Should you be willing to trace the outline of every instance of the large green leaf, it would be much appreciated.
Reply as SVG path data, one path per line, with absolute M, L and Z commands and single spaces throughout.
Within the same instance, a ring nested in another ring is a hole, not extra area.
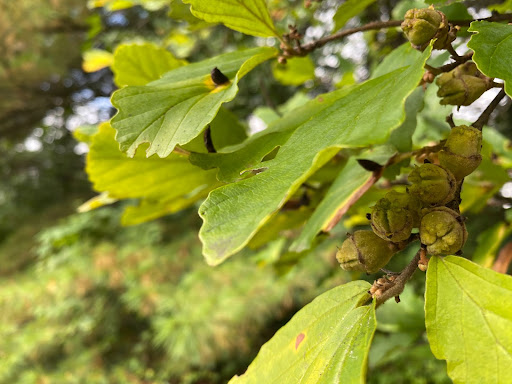
M 258 168 L 263 171 L 250 178 L 220 188 L 212 192 L 200 208 L 199 212 L 204 221 L 199 235 L 204 245 L 203 252 L 210 264 L 217 264 L 243 247 L 257 231 L 284 203 L 307 178 L 333 156 L 339 148 L 362 147 L 382 143 L 389 137 L 391 130 L 397 127 L 404 119 L 404 103 L 406 98 L 417 86 L 422 76 L 424 63 L 431 52 L 428 48 L 420 58 L 411 66 L 398 69 L 390 74 L 371 80 L 357 87 L 299 126 L 281 148 L 274 159 L 262 163 Z
M 377 0 L 347 0 L 339 6 L 333 18 L 333 20 L 335 23 L 334 31 L 341 29 L 350 19 L 356 16 L 360 13 L 370 5 Z
M 334 101 L 347 94 L 347 90 L 340 90 L 319 96 L 296 109 L 289 112 L 284 116 L 273 123 L 266 129 L 253 135 L 241 144 L 220 151 L 220 153 L 204 154 L 193 153 L 190 157 L 192 163 L 206 169 L 219 168 L 219 173 L 217 177 L 220 181 L 231 182 L 246 177 L 245 173 L 250 170 L 255 169 L 264 157 L 266 155 L 276 148 L 284 144 L 298 127 L 306 122 L 314 115 L 330 106 Z
M 183 0 L 184 3 L 191 4 L 191 11 L 193 15 L 208 22 L 215 23 L 219 22 L 234 30 L 247 34 L 255 36 L 267 37 L 274 36 L 279 37 L 280 35 L 276 30 L 269 13 L 265 0 Z
M 490 77 L 495 77 L 505 80 L 505 90 L 508 95 L 512 97 L 512 68 L 511 64 L 512 58 L 512 25 L 503 24 L 483 21 L 477 21 L 471 23 L 469 30 L 471 32 L 477 32 L 471 38 L 467 46 L 474 51 L 473 59 L 481 72 Z
M 411 44 L 407 42 L 395 49 L 388 55 L 384 58 L 380 64 L 376 67 L 372 74 L 372 78 L 379 77 L 391 72 L 398 68 L 409 65 L 413 63 L 421 57 L 421 53 L 417 50 L 413 48 Z
M 368 291 L 370 284 L 363 281 L 356 281 L 335 288 L 323 294 L 301 310 L 262 347 L 259 353 L 244 375 L 234 377 L 229 384 L 267 383 L 292 384 L 304 383 L 327 384 L 341 383 L 345 384 L 365 382 L 368 352 L 376 326 L 374 305 L 362 306 L 369 298 Z
M 177 144 L 186 144 L 196 137 L 214 118 L 222 104 L 233 99 L 238 91 L 237 82 L 257 65 L 276 55 L 277 51 L 272 48 L 265 47 L 233 52 L 208 59 L 201 62 L 178 68 L 166 73 L 163 77 L 144 86 L 129 86 L 115 92 L 112 97 L 112 103 L 119 111 L 112 121 L 112 125 L 117 131 L 116 139 L 120 144 L 121 150 L 126 151 L 129 156 L 133 157 L 138 146 L 146 142 L 151 143 L 146 152 L 148 157 L 156 153 L 161 157 L 167 157 Z M 210 73 L 216 66 L 231 80 L 224 85 L 216 86 L 211 79 Z
M 217 184 L 214 171 L 205 171 L 190 164 L 186 157 L 174 153 L 164 159 L 154 156 L 146 159 L 142 151 L 133 158 L 129 158 L 118 149 L 118 145 L 114 139 L 115 132 L 108 123 L 101 125 L 97 134 L 93 136 L 87 160 L 86 170 L 95 190 L 99 192 L 108 192 L 108 197 L 112 199 L 120 199 L 137 198 L 142 199 L 140 207 L 133 207 L 128 209 L 122 221 L 126 224 L 134 224 L 180 210 L 202 198 Z
M 146 43 L 142 44 L 122 44 L 117 47 L 114 53 L 114 58 L 112 66 L 112 70 L 114 73 L 114 82 L 120 87 L 129 85 L 134 86 L 144 85 L 150 82 L 158 79 L 165 73 L 173 69 L 186 64 L 183 60 L 176 59 L 172 54 L 165 49 L 157 46 L 151 43 Z
M 512 277 L 489 270 L 460 257 L 450 256 L 444 258 L 432 257 L 428 265 L 426 289 L 426 321 L 427 333 L 431 348 L 436 358 L 447 360 L 449 375 L 455 383 L 473 384 L 492 383 L 501 384 L 512 383 L 511 369 L 512 365 Z
M 313 214 L 306 224 L 300 235 L 291 246 L 291 250 L 299 252 L 309 249 L 316 235 L 322 230 L 327 231 L 329 223 L 338 212 L 344 208 L 349 209 L 350 203 L 354 204 L 353 197 L 359 193 L 364 192 L 365 187 L 372 177 L 372 173 L 366 170 L 358 164 L 357 159 L 361 158 L 370 159 L 378 163 L 383 164 L 396 152 L 394 148 L 387 146 L 381 146 L 372 151 L 368 151 L 360 156 L 355 156 L 350 158 L 345 166 L 334 181 L 324 198 L 318 206 Z

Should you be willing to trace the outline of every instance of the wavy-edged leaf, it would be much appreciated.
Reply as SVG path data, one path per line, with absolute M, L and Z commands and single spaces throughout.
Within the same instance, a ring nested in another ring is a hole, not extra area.
M 137 86 L 144 85 L 150 82 L 158 79 L 165 73 L 186 64 L 185 61 L 177 59 L 168 51 L 151 43 L 146 43 L 142 44 L 121 44 L 116 48 L 112 65 L 112 70 L 114 73 L 114 80 L 117 86 L 121 87 L 126 86 Z
M 108 199 L 120 199 L 137 198 L 141 199 L 141 206 L 137 208 L 139 216 L 143 214 L 147 220 L 175 212 L 186 207 L 185 202 L 189 205 L 202 198 L 214 187 L 219 185 L 216 180 L 214 171 L 205 171 L 190 164 L 186 157 L 174 153 L 164 159 L 157 157 L 146 158 L 142 152 L 131 158 L 120 152 L 114 137 L 115 132 L 107 122 L 100 126 L 99 131 L 92 139 L 90 149 L 87 158 L 86 170 L 95 190 L 99 192 L 108 192 Z M 130 216 L 122 221 L 126 224 L 134 224 L 144 221 L 142 217 L 134 217 L 135 208 L 129 208 L 126 214 Z
M 372 172 L 369 172 L 359 165 L 357 160 L 360 158 L 371 159 L 381 164 L 383 163 L 397 151 L 391 146 L 382 146 L 373 151 L 369 151 L 359 156 L 351 157 L 331 186 L 323 199 L 307 222 L 303 230 L 299 236 L 294 242 L 291 247 L 291 251 L 300 252 L 309 249 L 316 235 L 322 230 L 327 231 L 329 224 L 335 215 L 339 214 L 344 208 L 348 209 L 355 202 L 354 197 L 366 191 L 372 178 Z
M 473 59 L 481 72 L 490 77 L 496 77 L 505 80 L 505 90 L 508 95 L 512 97 L 512 67 L 510 63 L 512 62 L 512 25 L 483 21 L 474 21 L 471 25 L 468 31 L 475 32 L 468 43 L 468 47 L 474 51 Z
M 191 154 L 190 161 L 194 164 L 206 169 L 219 168 L 218 179 L 225 182 L 232 182 L 240 179 L 246 176 L 244 172 L 257 168 L 264 156 L 276 148 L 284 144 L 298 127 L 306 122 L 314 115 L 330 106 L 335 101 L 349 92 L 345 89 L 335 91 L 328 94 L 320 95 L 314 99 L 287 113 L 282 118 L 275 121 L 266 129 L 251 136 L 241 144 L 219 151 L 222 153 L 208 154 Z
M 372 78 L 379 77 L 391 72 L 398 68 L 409 65 L 413 63 L 421 57 L 421 53 L 417 50 L 413 48 L 411 44 L 408 42 L 403 44 L 395 49 L 388 55 L 384 58 L 380 64 L 376 67 L 372 74 Z
M 264 37 L 281 36 L 276 30 L 269 13 L 265 0 L 183 0 L 184 3 L 191 4 L 191 11 L 194 16 L 211 23 L 221 23 L 231 29 L 250 35 Z
M 423 66 L 430 53 L 428 48 L 420 58 L 411 66 L 398 69 L 391 73 L 358 86 L 299 126 L 281 148 L 274 159 L 264 162 L 259 166 L 265 170 L 254 176 L 220 188 L 212 192 L 200 208 L 199 212 L 204 222 L 199 234 L 203 244 L 203 252 L 209 264 L 217 264 L 245 246 L 250 239 L 257 231 L 286 201 L 307 178 L 333 156 L 339 148 L 360 147 L 382 143 L 389 137 L 391 130 L 397 127 L 404 119 L 404 102 L 408 95 L 416 88 L 423 74 Z
M 428 266 L 426 288 L 426 322 L 427 334 L 431 348 L 436 358 L 446 360 L 448 367 L 448 374 L 455 384 L 512 383 L 510 372 L 512 365 L 512 277 L 489 270 L 461 257 L 449 256 L 444 258 L 432 257 Z
M 350 19 L 356 16 L 360 13 L 370 5 L 377 0 L 347 0 L 339 6 L 333 18 L 335 25 L 333 32 L 341 29 Z
M 146 152 L 148 157 L 156 153 L 161 157 L 167 157 L 176 145 L 189 143 L 213 120 L 222 104 L 233 99 L 238 91 L 237 82 L 256 66 L 278 54 L 274 48 L 263 47 L 241 51 L 232 52 L 172 70 L 159 79 L 144 86 L 129 86 L 115 92 L 112 97 L 112 103 L 119 111 L 112 121 L 112 125 L 117 131 L 116 139 L 120 144 L 121 150 L 126 151 L 129 156 L 133 157 L 138 146 L 149 141 L 150 145 Z M 210 73 L 216 66 L 231 81 L 222 85 L 214 85 Z
M 243 376 L 236 376 L 228 383 L 233 384 L 258 384 L 262 383 L 297 384 L 303 383 L 328 384 L 340 383 L 347 384 L 365 382 L 368 351 L 376 328 L 375 311 L 374 305 L 362 306 L 369 298 L 368 291 L 370 284 L 363 281 L 355 281 L 330 290 L 323 294 L 302 309 L 262 347 L 256 358 Z

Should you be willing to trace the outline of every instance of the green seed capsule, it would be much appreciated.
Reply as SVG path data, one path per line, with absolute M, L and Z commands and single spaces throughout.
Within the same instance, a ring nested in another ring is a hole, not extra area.
M 410 174 L 408 179 L 412 184 L 409 190 L 411 194 L 417 196 L 424 204 L 431 205 L 444 205 L 454 199 L 456 188 L 456 182 L 455 178 L 450 171 L 438 165 L 427 163 L 415 168 Z
M 491 84 L 490 80 L 477 70 L 476 63 L 468 62 L 447 73 L 442 74 L 437 78 L 436 83 L 439 87 L 437 95 L 442 98 L 440 102 L 443 105 L 449 105 L 466 106 L 471 104 L 481 96 L 486 91 L 490 88 Z
M 371 226 L 376 235 L 386 240 L 393 242 L 400 242 L 408 239 L 413 228 L 419 226 L 419 217 L 418 212 L 420 207 L 420 203 L 415 197 L 405 193 L 400 193 L 395 191 L 391 191 L 385 195 L 385 197 L 379 200 L 373 208 L 371 215 Z
M 348 235 L 348 236 L 337 253 L 336 257 L 342 269 L 349 271 L 358 271 L 365 272 L 370 274 L 378 271 L 388 263 L 391 258 L 398 250 L 398 246 L 382 239 L 369 230 L 360 230 Z
M 420 237 L 422 244 L 426 245 L 428 254 L 437 255 L 453 255 L 460 251 L 467 239 L 467 230 L 458 213 L 446 207 L 437 207 L 430 210 L 422 218 L 420 226 Z
M 482 157 L 480 153 L 482 144 L 482 132 L 475 128 L 462 125 L 452 129 L 443 149 L 439 153 L 439 160 L 441 165 L 452 172 L 457 180 L 461 180 L 466 176 L 472 173 L 481 163 Z
M 433 38 L 437 39 L 434 45 L 434 49 L 444 49 L 447 43 L 453 41 L 452 37 L 449 33 L 449 27 L 444 14 L 432 8 L 426 8 L 422 9 L 411 9 L 406 12 L 403 23 L 400 25 L 407 38 L 416 49 L 423 51 Z

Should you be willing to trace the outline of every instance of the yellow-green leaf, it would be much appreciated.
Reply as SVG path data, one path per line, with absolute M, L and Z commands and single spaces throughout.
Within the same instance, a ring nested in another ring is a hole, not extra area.
M 99 131 L 92 139 L 90 149 L 87 158 L 86 170 L 95 190 L 99 192 L 107 193 L 108 199 L 126 199 L 137 198 L 141 199 L 141 204 L 138 210 L 139 217 L 134 216 L 134 208 L 129 208 L 126 213 L 129 218 L 123 219 L 126 224 L 133 224 L 172 213 L 189 205 L 202 198 L 213 188 L 219 184 L 216 180 L 214 171 L 205 171 L 190 164 L 186 157 L 174 153 L 164 159 L 154 156 L 147 159 L 142 152 L 131 158 L 119 151 L 117 142 L 113 139 L 115 132 L 107 122 L 100 126 Z
M 265 0 L 183 0 L 184 3 L 191 4 L 191 11 L 194 16 L 211 23 L 221 23 L 231 29 L 247 34 L 255 36 L 268 37 L 274 36 L 279 37 L 280 35 L 276 30 L 269 13 Z
M 426 288 L 426 322 L 427 334 L 432 351 L 436 357 L 447 361 L 449 375 L 455 384 L 471 384 L 492 383 L 501 384 L 512 383 L 511 369 L 512 365 L 512 277 L 482 267 L 464 258 L 453 256 L 443 257 L 432 257 L 428 266 Z
M 186 64 L 185 61 L 177 59 L 168 51 L 151 43 L 146 43 L 142 44 L 122 44 L 117 47 L 115 51 L 112 66 L 112 70 L 114 73 L 114 82 L 120 87 L 129 85 L 134 86 L 144 85 L 150 82 L 158 79 L 165 73 Z
M 146 142 L 150 143 L 146 153 L 148 157 L 156 153 L 161 157 L 167 157 L 178 144 L 186 144 L 200 134 L 206 126 L 213 120 L 222 104 L 233 99 L 238 91 L 238 81 L 256 66 L 278 54 L 274 48 L 263 47 L 241 51 L 237 51 L 225 54 L 169 71 L 160 79 L 143 86 L 129 86 L 114 92 L 111 102 L 119 111 L 112 121 L 112 125 L 117 131 L 116 139 L 120 144 L 121 150 L 126 151 L 129 156 L 133 157 L 138 146 Z M 230 80 L 225 84 L 217 85 L 212 81 L 210 73 L 216 67 Z
M 256 358 L 242 376 L 236 376 L 228 383 L 233 384 L 295 384 L 299 383 L 330 384 L 339 383 L 348 384 L 365 383 L 368 353 L 376 326 L 374 305 L 362 306 L 370 297 L 367 292 L 370 287 L 369 283 L 362 281 L 355 281 L 330 290 L 323 294 L 301 310 L 262 347 Z

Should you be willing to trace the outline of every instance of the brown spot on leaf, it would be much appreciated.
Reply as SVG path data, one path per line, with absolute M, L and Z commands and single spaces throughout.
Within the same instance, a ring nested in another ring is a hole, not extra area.
M 295 349 L 297 350 L 300 344 L 301 344 L 305 337 L 305 334 L 303 333 L 301 333 L 297 336 L 295 344 Z

